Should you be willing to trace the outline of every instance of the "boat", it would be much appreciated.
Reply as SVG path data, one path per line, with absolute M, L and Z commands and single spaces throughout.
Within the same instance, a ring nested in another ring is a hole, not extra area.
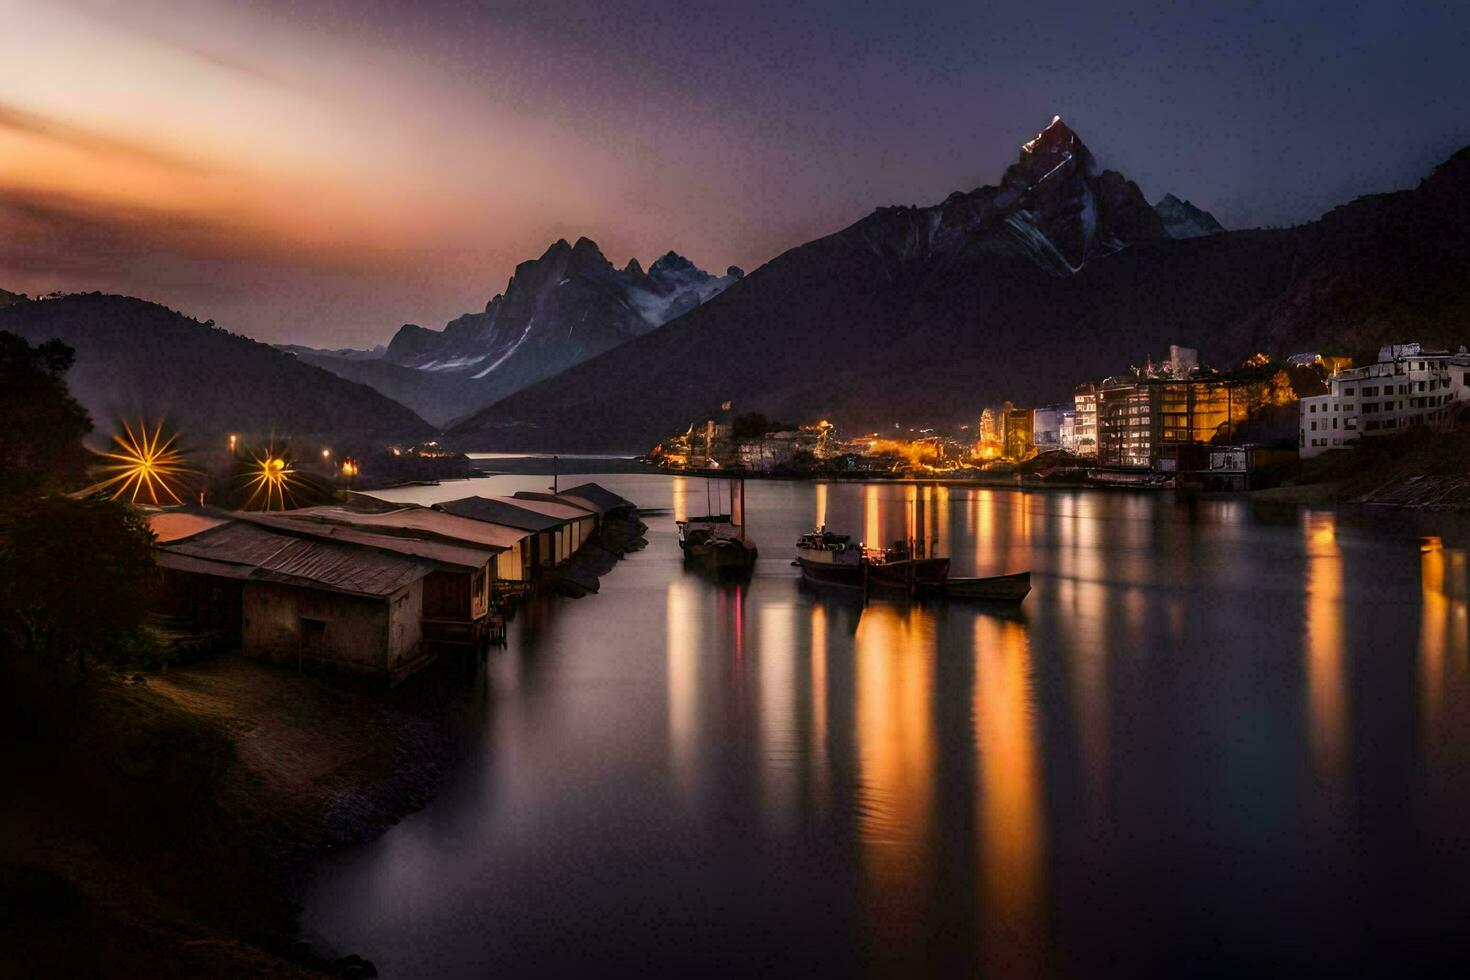
M 1000 576 L 965 578 L 949 578 L 944 585 L 944 593 L 947 597 L 971 599 L 998 603 L 1019 604 L 1030 592 L 1030 572 L 1020 572 Z
M 679 544 L 686 563 L 698 564 L 716 576 L 737 575 L 748 575 L 752 572 L 758 553 L 755 543 L 747 537 L 744 524 L 743 480 L 736 480 L 730 486 L 730 514 L 713 514 L 676 521 Z
M 948 577 L 949 558 L 915 556 L 907 544 L 898 541 L 890 549 L 873 549 L 852 542 L 850 536 L 836 534 L 821 526 L 799 537 L 797 543 L 797 561 L 805 581 L 815 585 L 870 591 L 903 592 L 909 594 L 941 592 Z

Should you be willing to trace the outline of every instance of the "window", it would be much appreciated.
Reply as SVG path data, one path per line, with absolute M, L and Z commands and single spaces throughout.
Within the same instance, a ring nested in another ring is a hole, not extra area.
M 1309 412 L 1316 413 L 1317 409 L 1317 404 L 1313 403 L 1309 405 Z
M 1364 429 L 1367 431 L 1374 431 L 1380 429 L 1380 423 L 1376 420 L 1370 420 L 1365 423 Z
M 1364 386 L 1362 393 L 1365 396 L 1376 396 L 1378 392 L 1377 386 Z
M 1338 426 L 1338 421 L 1335 417 L 1332 421 L 1332 428 L 1337 430 Z
M 1318 427 L 1317 421 L 1313 420 L 1310 424 L 1311 430 L 1316 431 Z
M 1347 387 L 1342 390 L 1342 394 L 1345 396 L 1351 396 L 1355 394 L 1355 389 L 1351 387 Z

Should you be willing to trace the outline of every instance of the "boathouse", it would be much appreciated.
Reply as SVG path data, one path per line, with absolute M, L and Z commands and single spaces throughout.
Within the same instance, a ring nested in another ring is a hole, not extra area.
M 506 549 L 496 546 L 447 540 L 389 526 L 367 527 L 349 523 L 353 512 L 327 506 L 268 514 L 240 514 L 240 519 L 286 533 L 418 559 L 429 563 L 433 569 L 424 580 L 422 621 L 424 641 L 437 647 L 447 644 L 478 645 L 483 641 L 503 636 L 503 625 L 490 609 L 497 559 Z
M 563 507 L 561 513 L 551 514 L 532 507 L 538 502 L 503 498 L 490 498 L 474 496 L 438 504 L 435 508 L 451 515 L 521 530 L 531 535 L 528 551 L 528 571 L 531 578 L 536 577 L 568 558 L 581 545 L 580 535 L 574 535 L 573 526 L 581 519 L 587 517 L 586 513 L 571 507 Z
M 247 521 L 222 521 L 193 534 L 173 537 L 158 544 L 157 562 L 164 576 L 164 603 L 178 610 L 192 602 L 204 616 L 229 617 L 238 609 L 237 630 L 244 653 L 277 661 L 331 668 L 395 680 L 405 677 L 428 658 L 422 639 L 423 580 L 434 570 L 431 563 L 410 557 L 283 533 Z M 178 520 L 154 522 L 166 528 Z

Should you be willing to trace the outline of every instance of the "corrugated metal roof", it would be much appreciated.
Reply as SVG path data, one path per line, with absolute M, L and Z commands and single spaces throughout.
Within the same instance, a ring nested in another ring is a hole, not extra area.
M 248 523 L 230 522 L 211 530 L 165 545 L 164 550 L 210 560 L 254 567 L 258 566 L 290 543 L 293 539 Z
M 527 529 L 464 517 L 429 508 L 416 506 L 401 507 L 390 512 L 373 513 L 338 507 L 320 506 L 289 512 L 294 514 L 328 520 L 365 528 L 395 529 L 433 535 L 454 541 L 509 550 L 530 535 Z
M 235 579 L 249 579 L 254 571 L 254 566 L 221 562 L 168 551 L 160 549 L 155 557 L 157 566 L 163 568 L 175 571 Z
M 489 498 L 472 496 L 438 504 L 436 508 L 453 515 L 534 531 L 552 530 L 569 523 L 570 518 L 556 517 L 528 508 L 529 501 L 513 502 L 503 498 Z
M 426 576 L 432 569 L 428 563 L 360 548 L 351 548 L 321 541 L 292 538 L 289 544 L 259 566 L 251 578 L 327 587 L 333 590 L 374 597 L 388 596 Z
M 182 510 L 148 512 L 147 516 L 150 527 L 156 535 L 159 542 L 172 541 L 191 536 L 227 523 L 228 519 L 194 511 Z
M 598 484 L 590 482 L 563 490 L 562 495 L 584 499 L 598 506 L 605 512 L 622 508 L 636 509 L 636 504 L 602 487 Z
M 241 515 L 243 519 L 286 533 L 304 535 L 421 558 L 464 570 L 478 570 L 493 560 L 506 548 L 487 545 L 445 541 L 424 537 L 378 531 L 355 525 L 339 524 L 308 515 L 296 516 L 298 512 L 289 511 L 271 515 Z M 395 531 L 392 527 L 383 531 Z
M 558 519 L 563 523 L 582 520 L 594 515 L 585 509 L 563 502 L 558 502 L 534 498 L 525 498 L 517 495 L 512 498 L 500 498 L 516 506 L 520 506 L 544 515 Z
M 433 571 L 429 563 L 394 555 L 276 532 L 252 523 L 237 521 L 160 547 L 161 554 L 200 559 L 217 566 L 233 566 L 250 569 L 249 579 L 278 581 L 373 597 L 389 595 Z M 206 573 L 223 574 L 220 570 Z

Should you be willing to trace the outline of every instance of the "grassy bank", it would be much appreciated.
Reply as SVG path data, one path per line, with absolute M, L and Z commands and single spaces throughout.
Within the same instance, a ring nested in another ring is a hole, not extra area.
M 1403 506 L 1414 507 L 1413 484 L 1426 478 L 1441 482 L 1465 481 L 1470 489 L 1470 420 L 1463 412 L 1456 427 L 1447 431 L 1416 427 L 1395 435 L 1361 439 L 1354 448 L 1330 452 L 1302 463 L 1300 476 L 1290 485 L 1255 493 L 1257 499 L 1314 504 L 1331 504 L 1362 500 L 1374 502 L 1401 501 Z M 1461 508 L 1470 508 L 1470 492 L 1465 493 Z
M 296 895 L 309 863 L 322 849 L 370 838 L 427 800 L 459 745 L 472 687 L 460 671 L 438 670 L 397 691 L 351 687 L 235 656 L 219 656 L 190 667 L 144 677 L 98 670 L 80 681 L 8 672 L 0 731 L 0 760 L 12 776 L 0 808 L 0 945 L 11 975 L 286 976 L 362 970 L 332 951 L 295 949 Z

